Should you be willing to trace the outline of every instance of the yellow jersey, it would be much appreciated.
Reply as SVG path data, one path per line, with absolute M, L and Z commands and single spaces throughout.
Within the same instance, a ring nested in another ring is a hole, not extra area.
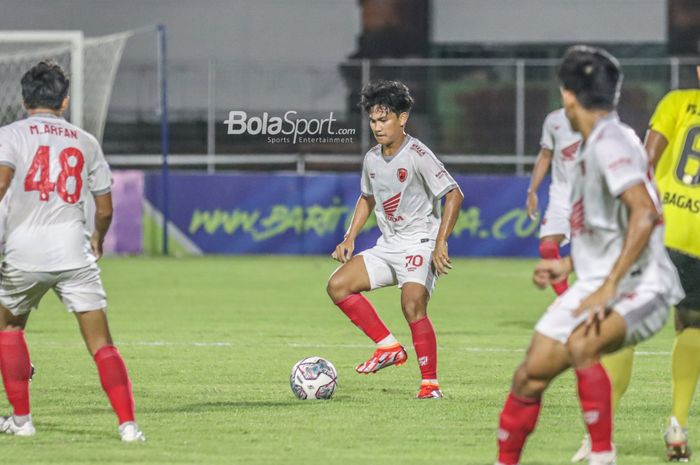
M 677 90 L 669 92 L 659 103 L 650 121 L 650 129 L 662 134 L 667 140 L 668 144 L 657 165 L 655 172 L 656 181 L 662 197 L 665 223 L 665 246 L 700 258 L 700 89 L 697 90 Z

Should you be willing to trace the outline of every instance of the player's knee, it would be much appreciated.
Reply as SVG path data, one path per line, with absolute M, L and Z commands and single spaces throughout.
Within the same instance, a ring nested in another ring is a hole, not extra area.
M 402 309 L 408 323 L 413 323 L 425 317 L 427 313 L 426 308 L 425 302 L 420 299 L 412 299 L 402 302 Z
M 348 296 L 350 293 L 349 287 L 346 282 L 346 281 L 342 276 L 335 273 L 329 279 L 327 283 L 326 290 L 329 296 L 333 302 L 337 302 Z
M 555 259 L 560 258 L 560 249 L 559 245 L 556 241 L 550 240 L 544 240 L 540 242 L 539 248 L 540 256 L 545 259 Z
M 595 361 L 599 354 L 596 345 L 584 337 L 570 337 L 566 345 L 573 368 L 589 365 L 594 361 Z
M 513 378 L 513 390 L 516 394 L 528 397 L 539 397 L 545 390 L 549 383 L 549 379 L 545 376 L 541 376 L 541 373 L 537 373 L 534 366 L 526 360 L 517 368 Z

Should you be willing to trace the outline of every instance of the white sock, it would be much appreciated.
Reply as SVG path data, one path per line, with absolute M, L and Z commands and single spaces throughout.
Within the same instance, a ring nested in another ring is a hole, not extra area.
M 423 379 L 421 384 L 430 384 L 439 385 L 438 380 L 436 379 Z
M 394 345 L 398 343 L 398 341 L 390 332 L 390 334 L 381 340 L 377 343 L 378 347 L 386 347 Z
M 26 414 L 28 415 L 17 416 L 19 415 L 13 415 L 13 419 L 15 424 L 18 426 L 22 426 L 27 423 L 31 421 L 31 414 Z

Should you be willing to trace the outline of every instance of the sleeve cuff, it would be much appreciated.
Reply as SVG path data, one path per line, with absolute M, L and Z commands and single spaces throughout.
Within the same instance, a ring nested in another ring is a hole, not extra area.
M 0 166 L 6 166 L 12 168 L 14 171 L 16 168 L 15 164 L 9 161 L 5 160 L 0 160 Z
M 643 177 L 636 177 L 628 180 L 621 184 L 613 191 L 611 189 L 611 193 L 614 197 L 618 197 L 628 189 L 635 185 L 646 182 Z
M 440 193 L 436 194 L 436 197 L 440 199 L 446 195 L 449 192 L 454 189 L 458 187 L 458 185 L 457 183 L 453 183 L 443 189 Z
M 94 196 L 98 196 L 107 194 L 111 192 L 111 187 L 107 187 L 107 188 L 100 189 L 91 191 Z

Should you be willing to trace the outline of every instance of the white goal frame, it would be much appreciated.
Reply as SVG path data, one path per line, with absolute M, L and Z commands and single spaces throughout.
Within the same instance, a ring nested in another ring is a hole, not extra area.
M 83 55 L 84 35 L 82 31 L 68 30 L 46 31 L 47 30 L 35 31 L 31 30 L 19 31 L 14 31 L 0 30 L 0 42 L 9 43 L 48 43 L 65 44 L 70 46 L 71 65 L 70 74 L 71 84 L 69 93 L 71 100 L 71 123 L 79 127 L 83 127 Z

